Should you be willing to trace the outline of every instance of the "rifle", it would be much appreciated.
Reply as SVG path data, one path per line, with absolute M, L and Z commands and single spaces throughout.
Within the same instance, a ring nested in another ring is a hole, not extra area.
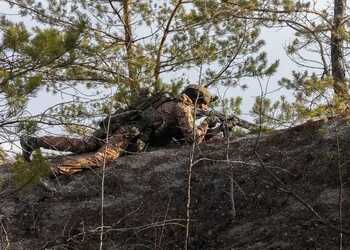
M 219 124 L 220 122 L 219 131 L 223 132 L 225 137 L 229 136 L 228 135 L 228 132 L 234 128 L 236 126 L 244 128 L 250 131 L 255 131 L 259 130 L 259 125 L 252 123 L 238 117 L 239 116 L 233 115 L 225 116 L 225 114 L 215 110 L 207 111 L 201 110 L 197 110 L 195 115 L 199 118 L 204 117 L 208 117 L 213 116 L 217 118 L 218 118 Z

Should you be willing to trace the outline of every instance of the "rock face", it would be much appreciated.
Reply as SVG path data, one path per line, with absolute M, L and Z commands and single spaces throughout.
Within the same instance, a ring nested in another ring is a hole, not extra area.
M 344 119 L 330 122 L 313 122 L 260 137 L 252 136 L 227 142 L 219 141 L 201 145 L 196 149 L 191 181 L 191 192 L 188 196 L 188 174 L 190 145 L 121 157 L 105 170 L 103 212 L 103 249 L 184 249 L 186 236 L 186 205 L 190 197 L 190 215 L 188 249 L 339 249 L 340 241 L 344 249 L 350 249 L 350 166 L 350 127 Z M 44 178 L 39 185 L 12 193 L 7 191 L 11 188 L 10 167 L 0 167 L 0 174 L 4 180 L 0 209 L 0 238 L 1 249 L 27 250 L 48 249 L 99 249 L 102 220 L 101 194 L 102 170 L 91 170 L 69 177 L 61 176 Z M 340 203 L 340 190 L 343 199 Z

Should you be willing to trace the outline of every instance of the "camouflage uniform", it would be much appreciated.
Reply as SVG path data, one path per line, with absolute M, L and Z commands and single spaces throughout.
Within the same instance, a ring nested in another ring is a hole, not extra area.
M 146 143 L 150 142 L 155 138 L 166 143 L 173 136 L 182 135 L 186 142 L 192 143 L 194 138 L 197 143 L 201 143 L 206 135 L 208 129 L 208 125 L 205 121 L 201 125 L 194 128 L 194 103 L 187 95 L 183 94 L 177 98 L 161 103 L 158 107 L 145 110 L 142 114 L 141 122 L 134 121 L 132 124 L 121 126 L 114 131 L 105 141 L 93 136 L 83 139 L 77 139 L 65 137 L 61 137 L 47 136 L 35 138 L 36 140 L 35 146 L 62 151 L 68 151 L 79 154 L 77 155 L 67 156 L 63 162 L 57 165 L 54 169 L 60 173 L 70 175 L 80 171 L 85 168 L 100 167 L 113 161 L 130 148 L 133 152 L 142 150 L 142 146 L 138 146 L 139 139 Z M 205 109 L 204 103 L 203 106 L 197 107 Z

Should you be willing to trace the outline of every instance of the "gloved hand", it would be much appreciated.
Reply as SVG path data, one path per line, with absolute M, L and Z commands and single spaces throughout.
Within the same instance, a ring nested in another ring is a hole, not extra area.
M 205 121 L 207 122 L 209 128 L 215 127 L 217 124 L 221 122 L 219 118 L 218 117 L 213 115 L 209 115 L 206 119 Z

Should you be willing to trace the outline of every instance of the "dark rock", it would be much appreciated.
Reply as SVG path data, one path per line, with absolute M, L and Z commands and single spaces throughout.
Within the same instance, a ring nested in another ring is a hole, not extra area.
M 262 136 L 257 144 L 256 135 L 233 140 L 228 144 L 224 141 L 200 145 L 196 150 L 195 164 L 192 169 L 189 249 L 339 249 L 339 165 L 342 169 L 343 199 L 342 203 L 343 249 L 350 249 L 349 233 L 350 229 L 350 177 L 349 164 L 350 128 L 345 120 L 312 123 Z M 106 168 L 104 178 L 103 226 L 104 224 L 103 249 L 184 249 L 186 228 L 186 206 L 188 198 L 188 173 L 190 145 L 177 148 L 165 149 L 122 157 Z M 39 185 L 16 192 L 9 192 L 12 188 L 9 167 L 2 166 L 0 172 L 5 184 L 1 193 L 0 220 L 0 238 L 1 249 L 29 250 L 46 249 L 99 249 L 101 226 L 101 193 L 102 169 L 89 170 L 70 177 L 61 176 L 44 178 Z

